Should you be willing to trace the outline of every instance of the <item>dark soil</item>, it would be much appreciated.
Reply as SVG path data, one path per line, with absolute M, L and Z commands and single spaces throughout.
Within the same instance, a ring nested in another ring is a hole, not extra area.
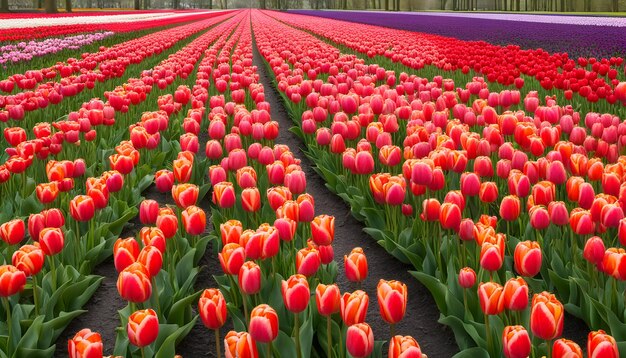
M 439 315 L 434 301 L 428 290 L 407 272 L 413 268 L 402 263 L 389 254 L 369 236 L 363 232 L 364 225 L 353 217 L 347 204 L 326 188 L 324 180 L 313 170 L 314 164 L 310 162 L 300 148 L 303 144 L 297 136 L 288 130 L 293 124 L 281 101 L 279 96 L 272 84 L 272 80 L 258 51 L 254 45 L 254 63 L 260 76 L 260 82 L 264 85 L 266 101 L 270 103 L 272 111 L 272 119 L 279 122 L 280 130 L 276 143 L 287 144 L 295 155 L 302 160 L 301 165 L 307 176 L 307 192 L 315 197 L 316 214 L 326 214 L 335 216 L 335 239 L 333 243 L 335 258 L 339 265 L 339 274 L 336 281 L 343 291 L 353 292 L 357 288 L 345 278 L 343 267 L 343 256 L 349 254 L 353 248 L 359 246 L 363 248 L 367 256 L 369 269 L 368 277 L 361 288 L 369 294 L 370 302 L 366 321 L 373 327 L 375 340 L 389 340 L 389 325 L 380 317 L 376 293 L 376 288 L 380 279 L 394 279 L 406 283 L 408 288 L 408 299 L 405 318 L 396 327 L 396 334 L 413 336 L 419 343 L 424 353 L 431 357 L 450 357 L 459 352 L 452 333 L 453 332 L 437 322 Z

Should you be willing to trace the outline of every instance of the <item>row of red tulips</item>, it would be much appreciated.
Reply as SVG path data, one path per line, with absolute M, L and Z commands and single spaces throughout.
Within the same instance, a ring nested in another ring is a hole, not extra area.
M 161 31 L 109 48 L 80 60 L 58 65 L 51 68 L 30 72 L 31 77 L 14 76 L 7 80 L 3 81 L 6 90 L 10 92 L 13 88 L 13 83 L 26 90 L 13 94 L 0 96 L 1 120 L 5 122 L 10 119 L 17 120 L 23 119 L 26 111 L 33 111 L 45 108 L 50 104 L 57 105 L 65 98 L 74 96 L 86 88 L 90 89 L 94 87 L 96 82 L 103 82 L 111 78 L 121 77 L 128 65 L 142 62 L 145 58 L 162 52 L 181 40 L 224 20 L 228 15 L 220 15 L 209 19 Z M 166 73 L 145 73 L 140 80 L 148 86 L 155 82 L 162 88 L 153 75 L 165 79 Z M 62 76 L 58 82 L 48 81 L 56 77 L 57 72 Z M 77 71 L 81 75 L 74 75 Z M 45 81 L 49 82 L 36 85 Z
M 25 253 L 12 255 L 18 267 L 30 267 L 19 260 L 33 260 L 41 251 L 50 256 L 41 287 L 43 291 L 40 296 L 35 271 L 29 272 L 33 274 L 32 294 L 33 304 L 26 302 L 18 303 L 20 295 L 15 295 L 15 290 L 22 290 L 22 285 L 8 285 L 12 288 L 11 297 L 14 322 L 26 319 L 32 322 L 24 334 L 37 335 L 41 331 L 47 332 L 34 344 L 20 340 L 21 334 L 19 328 L 8 329 L 9 344 L 2 349 L 8 356 L 23 354 L 25 349 L 40 349 L 37 354 L 48 356 L 54 352 L 54 340 L 71 319 L 82 312 L 80 308 L 93 294 L 101 279 L 94 276 L 82 277 L 79 272 L 90 272 L 92 267 L 110 255 L 113 243 L 127 221 L 134 217 L 141 193 L 151 181 L 153 169 L 148 165 L 140 165 L 140 156 L 145 164 L 156 165 L 165 159 L 167 155 L 141 154 L 129 140 L 116 147 L 117 154 L 111 155 L 108 162 L 113 170 L 97 178 L 89 178 L 86 183 L 85 195 L 79 195 L 70 200 L 71 195 L 83 190 L 78 188 L 71 190 L 74 178 L 80 178 L 85 171 L 85 161 L 49 161 L 46 173 L 51 176 L 50 183 L 42 185 L 35 191 L 40 199 L 48 205 L 59 205 L 60 209 L 69 207 L 69 211 L 55 209 L 29 217 L 29 232 L 34 244 L 23 246 Z M 223 27 L 214 29 L 191 43 L 187 47 L 165 60 L 159 67 L 185 68 L 184 63 L 194 64 L 208 45 L 221 35 Z M 24 226 L 24 222 L 18 219 L 3 226 L 3 231 L 11 234 L 2 237 L 21 241 L 24 235 L 17 239 L 19 228 Z M 59 202 L 55 198 L 54 183 L 64 189 L 63 182 L 70 183 L 70 189 Z M 167 153 L 171 145 L 167 135 L 156 143 Z M 104 103 L 92 100 L 85 108 L 102 111 Z M 105 138 L 118 138 L 118 131 L 100 129 Z M 180 70 L 175 73 L 179 79 L 172 82 L 178 83 L 186 72 Z M 123 124 L 127 114 L 118 112 L 116 116 Z M 105 155 L 111 154 L 107 148 L 98 147 L 98 151 Z M 62 217 L 69 212 L 73 219 L 66 223 Z M 156 100 L 156 92 L 145 98 Z M 81 228 L 82 223 L 88 223 L 89 229 Z M 41 250 L 29 249 L 38 245 L 42 246 Z M 25 310 L 21 307 L 32 307 L 35 311 Z M 57 258 L 63 265 L 54 264 Z M 34 314 L 34 321 L 27 317 Z M 31 198 L 35 193 L 27 191 Z M 167 120 L 163 131 L 168 129 Z M 124 132 L 124 127 L 110 127 L 118 128 Z M 99 144 L 106 146 L 106 140 Z M 62 299 L 62 303 L 53 303 Z M 40 204 L 33 208 L 41 208 Z
M 624 58 L 616 57 L 599 59 L 593 58 L 570 59 L 567 53 L 556 53 L 552 54 L 540 49 L 525 50 L 515 46 L 499 46 L 480 41 L 466 41 L 434 35 L 407 31 L 303 15 L 272 13 L 277 19 L 346 46 L 371 58 L 377 56 L 384 57 L 408 67 L 417 70 L 432 66 L 436 73 L 460 71 L 465 74 L 472 72 L 486 77 L 488 81 L 508 86 L 513 85 L 520 89 L 528 79 L 536 80 L 544 90 L 548 91 L 554 88 L 564 92 L 565 98 L 572 99 L 574 93 L 583 102 L 594 103 L 600 101 L 618 105 L 626 104 L 626 85 L 620 85 L 620 79 L 624 79 Z
M 557 135 L 552 142 L 543 142 L 543 136 L 534 137 L 545 147 L 554 150 L 546 157 L 533 152 L 526 133 L 517 135 L 519 127 L 534 129 L 524 115 L 510 124 L 505 123 L 510 112 L 499 115 L 485 100 L 475 99 L 472 107 L 463 107 L 479 121 L 464 122 L 466 116 L 457 117 L 459 110 L 455 107 L 459 92 L 429 92 L 434 98 L 421 99 L 417 91 L 407 92 L 404 86 L 422 79 L 402 73 L 396 77 L 396 73 L 346 56 L 335 55 L 336 60 L 329 63 L 329 55 L 340 51 L 308 52 L 306 57 L 298 56 L 301 48 L 323 48 L 329 46 L 313 37 L 265 18 L 275 30 L 263 38 L 257 35 L 259 48 L 276 76 L 278 88 L 283 91 L 295 120 L 300 120 L 302 133 L 312 159 L 331 186 L 353 206 L 353 213 L 370 224 L 369 233 L 399 258 L 412 263 L 420 272 L 415 275 L 432 290 L 445 317 L 442 322 L 453 327 L 463 349 L 476 345 L 497 356 L 499 344 L 490 339 L 493 324 L 500 333 L 506 323 L 528 324 L 527 318 L 511 315 L 498 318 L 504 306 L 527 313 L 529 285 L 536 293 L 556 286 L 571 307 L 585 307 L 592 302 L 579 299 L 588 286 L 564 291 L 560 281 L 577 275 L 579 268 L 564 265 L 574 257 L 581 257 L 574 238 L 561 249 L 549 246 L 557 232 L 544 233 L 551 221 L 548 210 L 542 206 L 558 199 L 555 188 L 561 184 L 565 194 L 565 182 L 575 169 L 587 174 L 587 161 L 582 168 L 584 150 L 572 155 L 573 150 L 585 149 L 570 142 L 560 142 L 560 125 L 556 125 Z M 563 305 L 552 296 L 536 294 L 529 315 L 531 329 L 536 337 L 551 340 L 561 335 Z M 607 304 L 599 311 L 571 310 L 587 320 L 591 328 L 608 328 L 619 337 L 619 326 L 607 319 L 602 324 L 598 319 L 606 318 L 605 309 L 619 311 L 620 296 L 605 297 Z M 468 264 L 481 266 L 480 279 L 485 280 L 484 272 L 490 272 L 489 282 L 480 286 L 478 297 L 470 295 L 457 281 L 456 271 Z M 553 228 L 571 223 L 572 234 L 578 234 L 581 209 L 573 210 L 571 221 L 566 205 L 556 203 L 549 211 L 561 219 Z M 519 223 L 520 230 L 510 230 L 510 225 L 501 224 L 500 229 L 508 234 L 496 234 L 498 220 L 494 217 L 475 224 L 481 214 L 498 212 L 490 203 L 502 199 L 499 213 L 502 219 Z M 620 250 L 600 251 L 607 261 L 605 273 L 612 274 L 619 272 Z M 519 274 L 531 277 L 542 271 L 542 280 L 534 279 L 507 281 L 505 295 L 497 282 L 510 277 L 513 261 Z M 545 107 L 535 106 L 535 120 L 543 129 L 553 125 L 541 117 L 546 111 L 559 108 L 552 98 Z M 496 153 L 500 154 L 499 171 L 508 181 L 511 195 L 503 198 L 502 177 L 489 181 L 494 176 L 493 161 Z M 606 223 L 617 223 L 623 214 L 620 206 L 613 205 L 605 208 Z M 434 82 L 425 81 L 421 84 L 448 90 L 454 89 L 454 82 L 435 78 Z M 519 219 L 522 206 L 517 195 L 525 199 L 530 193 L 528 199 L 531 217 Z M 526 241 L 518 244 L 512 261 L 505 260 L 506 246 L 533 238 L 540 242 Z M 594 287 L 610 287 L 612 280 L 605 278 L 598 282 L 583 276 Z M 540 307 L 544 296 L 553 308 L 547 317 Z M 410 219 L 423 200 L 423 210 L 420 221 Z M 598 156 L 597 163 L 617 160 L 617 153 L 613 156 Z M 524 194 L 517 192 L 521 178 L 528 184 Z M 551 268 L 542 270 L 541 253 Z M 584 271 L 587 265 L 580 260 L 573 259 Z M 604 185 L 613 188 L 621 184 L 621 175 L 616 183 Z M 616 164 L 608 167 L 607 174 L 620 167 Z M 475 138 L 473 154 L 470 146 L 470 138 Z M 473 163 L 475 172 L 464 173 Z M 503 144 L 507 138 L 514 138 L 516 142 Z M 570 110 L 569 118 L 581 116 Z M 529 157 L 540 157 L 536 162 L 527 161 Z M 464 354 L 482 354 L 475 349 Z M 392 89 L 397 77 L 401 84 Z M 401 118 L 407 121 L 406 127 L 400 124 Z M 402 152 L 406 161 L 400 166 Z M 478 243 L 472 248 L 467 241 Z M 539 327 L 551 332 L 545 335 Z M 508 124 L 513 131 L 506 134 Z M 607 169 L 600 163 L 601 173 Z

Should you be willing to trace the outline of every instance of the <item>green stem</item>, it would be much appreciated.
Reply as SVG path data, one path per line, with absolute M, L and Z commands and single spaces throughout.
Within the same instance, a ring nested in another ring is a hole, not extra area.
M 215 329 L 217 330 L 214 330 L 215 334 L 215 340 L 217 355 L 218 358 L 221 358 L 221 346 L 220 337 L 220 333 L 219 329 Z
M 249 320 L 248 308 L 247 301 L 247 295 L 242 292 L 242 297 L 243 305 L 244 309 L 245 319 L 246 326 L 248 326 Z
M 145 358 L 145 352 L 144 347 L 141 347 L 140 349 L 141 353 L 141 357 L 144 358 Z
M 465 316 L 468 312 L 467 292 L 467 289 L 464 288 L 463 290 L 464 308 L 464 314 Z
M 295 336 L 295 341 L 297 354 L 297 358 L 302 358 L 302 355 L 300 343 L 300 336 L 299 313 L 294 313 Z
M 33 284 L 33 299 L 35 311 L 35 315 L 36 317 L 39 316 L 39 312 L 38 295 L 37 275 L 33 275 L 32 277 L 33 281 L 32 286 Z
M 332 333 L 331 316 L 329 315 L 325 318 L 327 318 L 327 328 L 326 326 L 327 332 L 327 341 L 328 339 L 327 346 L 327 356 L 328 358 L 332 358 Z
M 155 277 L 152 278 L 153 294 L 156 306 L 157 312 L 157 316 L 160 316 L 161 312 L 159 299 L 159 295 L 157 283 Z
M 56 269 L 55 256 L 50 256 L 50 272 L 52 276 L 51 278 L 52 283 L 52 287 L 53 291 L 56 291 L 57 285 L 57 278 Z
M 390 324 L 390 333 L 392 339 L 395 335 L 396 329 L 395 324 Z
M 267 358 L 273 357 L 272 356 L 272 341 L 271 341 L 267 343 Z
M 491 332 L 489 320 L 489 316 L 487 315 L 485 315 L 485 323 L 486 339 L 487 349 L 490 354 L 491 354 Z
M 8 333 L 7 346 L 7 350 L 8 356 L 12 356 L 12 349 L 11 345 L 12 341 L 12 327 L 11 308 L 10 304 L 9 299 L 8 297 L 2 297 L 2 300 L 5 308 L 7 319 Z
M 552 341 L 550 340 L 548 340 L 546 341 L 547 355 L 546 357 L 552 357 L 551 353 L 552 347 Z

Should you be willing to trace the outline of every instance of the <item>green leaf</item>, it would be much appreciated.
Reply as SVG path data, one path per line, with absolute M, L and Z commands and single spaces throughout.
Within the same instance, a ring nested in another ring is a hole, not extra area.
M 176 353 L 175 346 L 188 334 L 195 324 L 198 317 L 199 316 L 195 316 L 190 322 L 183 326 L 179 328 L 174 332 L 166 336 L 167 337 L 159 347 L 159 348 L 155 355 L 155 358 L 169 358 L 174 357 Z
M 472 347 L 474 348 L 465 349 L 458 353 L 453 356 L 452 358 L 490 358 L 489 353 L 484 349 L 480 347 Z
M 201 290 L 197 292 L 179 300 L 173 304 L 170 310 L 167 318 L 167 322 L 177 324 L 181 327 L 185 322 L 185 311 L 192 303 L 198 299 L 202 292 Z
M 274 349 L 278 351 L 278 357 L 297 357 L 296 350 L 294 341 L 283 331 L 279 331 L 278 337 L 276 339 L 273 345 Z

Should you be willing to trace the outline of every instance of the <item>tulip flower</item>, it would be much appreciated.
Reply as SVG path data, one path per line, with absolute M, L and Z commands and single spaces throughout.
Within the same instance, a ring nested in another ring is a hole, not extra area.
M 311 235 L 314 242 L 318 245 L 331 245 L 334 239 L 335 221 L 335 217 L 327 215 L 320 215 L 315 217 L 311 223 Z
M 171 190 L 174 201 L 179 208 L 184 209 L 189 206 L 196 205 L 197 200 L 199 192 L 199 189 L 195 184 L 184 183 L 173 186 Z
M 361 323 L 365 321 L 365 318 L 369 304 L 369 297 L 364 291 L 358 290 L 351 293 L 344 293 L 341 299 L 341 316 L 347 327 L 356 323 Z
M 48 256 L 53 256 L 61 252 L 64 246 L 64 236 L 63 231 L 59 228 L 45 228 L 40 231 L 39 239 L 39 243 L 44 253 Z
M 542 261 L 542 255 L 539 243 L 532 241 L 524 241 L 517 244 L 514 253 L 514 266 L 516 271 L 521 275 L 527 277 L 533 277 L 540 272 Z
M 368 357 L 372 353 L 374 346 L 374 338 L 372 328 L 366 323 L 357 323 L 348 327 L 346 335 L 346 348 L 352 357 L 357 358 L 361 358 Z
M 256 343 L 250 334 L 246 332 L 240 332 L 230 331 L 226 336 L 224 341 L 225 349 L 225 358 L 237 358 L 241 357 L 258 358 L 258 353 Z
M 242 190 L 241 197 L 241 202 L 243 210 L 247 212 L 256 212 L 260 210 L 261 206 L 260 193 L 257 187 L 251 187 L 250 188 L 246 188 Z
M 218 254 L 218 257 L 223 270 L 225 274 L 230 275 L 238 275 L 243 264 L 245 260 L 245 252 L 244 248 L 237 243 L 230 243 L 223 246 L 221 253 Z
M 583 257 L 590 263 L 594 265 L 599 266 L 603 261 L 605 255 L 606 249 L 603 241 L 599 236 L 594 236 L 588 239 L 583 250 Z
M 408 293 L 407 286 L 403 283 L 394 280 L 390 281 L 380 280 L 377 289 L 377 296 L 381 317 L 392 326 L 392 336 L 394 336 L 393 328 L 396 323 L 403 319 L 406 309 L 407 297 Z
M 144 225 L 155 225 L 159 212 L 159 206 L 157 201 L 153 200 L 143 200 L 140 205 L 139 215 L 140 217 L 140 222 Z
M 531 341 L 527 331 L 523 326 L 518 325 L 516 326 L 506 326 L 502 334 L 503 353 L 506 358 L 525 358 L 529 357 L 531 350 Z
M 157 190 L 162 193 L 170 192 L 172 189 L 174 181 L 174 177 L 173 172 L 163 169 L 165 170 L 160 170 L 155 173 L 155 182 Z
M 285 306 L 288 310 L 296 314 L 303 311 L 308 305 L 310 297 L 309 285 L 304 275 L 297 274 L 292 276 L 287 280 L 282 282 L 282 293 Z
M 5 298 L 16 294 L 22 291 L 26 282 L 26 277 L 25 273 L 21 271 L 14 266 L 10 265 L 2 265 L 0 268 L 0 297 Z
M 389 343 L 388 358 L 419 358 L 423 357 L 420 346 L 416 340 L 410 336 L 406 336 L 396 335 L 390 339 Z
M 255 262 L 251 261 L 246 261 L 241 267 L 239 271 L 238 279 L 240 288 L 243 294 L 250 295 L 256 294 L 260 290 L 261 286 L 261 271 L 259 266 Z
M 57 182 L 51 182 L 49 183 L 41 183 L 36 186 L 36 194 L 39 201 L 43 204 L 48 204 L 53 202 L 58 197 L 59 191 Z
M 516 278 L 512 278 L 507 281 L 504 286 L 503 292 L 504 300 L 504 307 L 509 310 L 514 311 L 521 311 L 527 308 L 529 299 L 528 294 L 529 289 L 527 282 L 521 277 Z
M 262 304 L 252 309 L 249 326 L 249 333 L 255 341 L 265 343 L 270 343 L 278 336 L 278 328 L 279 322 L 277 313 L 273 308 L 266 304 Z
M 578 344 L 570 340 L 561 338 L 554 341 L 552 349 L 552 358 L 583 358 L 583 354 L 582 350 Z
M 163 253 L 156 247 L 151 245 L 147 245 L 142 249 L 137 258 L 137 262 L 142 264 L 147 270 L 150 278 L 154 278 L 160 271 L 162 267 L 163 263 Z
M 3 241 L 9 245 L 15 245 L 20 243 L 24 238 L 26 229 L 24 221 L 19 219 L 15 219 L 0 225 L 0 237 Z
M 155 227 L 143 227 L 140 231 L 139 235 L 144 246 L 149 246 L 147 245 L 153 246 L 160 250 L 163 254 L 165 252 L 166 246 L 165 236 L 163 232 L 159 229 Z
M 190 235 L 200 235 L 205 231 L 206 227 L 206 215 L 204 210 L 194 205 L 190 205 L 182 211 L 182 222 L 186 232 Z
M 19 270 L 23 272 L 28 277 L 36 275 L 41 271 L 44 263 L 45 255 L 37 243 L 34 245 L 24 245 L 18 250 L 13 253 L 12 260 L 12 264 Z
M 117 271 L 120 272 L 132 264 L 136 261 L 139 254 L 139 246 L 136 240 L 132 237 L 124 239 L 119 238 L 115 243 L 113 249 L 114 264 Z
M 93 199 L 89 196 L 85 195 L 79 195 L 70 201 L 70 214 L 76 221 L 80 221 L 84 222 L 92 219 L 95 213 L 95 203 Z
M 344 266 L 346 278 L 350 281 L 359 283 L 366 279 L 368 273 L 368 269 L 367 260 L 362 248 L 358 247 L 351 250 L 350 255 L 344 256 Z
M 223 209 L 227 209 L 233 207 L 235 203 L 235 194 L 234 185 L 229 182 L 222 182 L 217 184 L 213 188 L 213 203 L 217 205 Z
M 602 267 L 605 274 L 612 276 L 615 280 L 619 280 L 621 281 L 626 280 L 626 250 L 619 248 L 610 248 L 605 251 L 602 263 Z
M 481 245 L 480 258 L 480 264 L 483 269 L 490 271 L 498 271 L 502 266 L 504 258 L 503 255 L 504 248 L 500 245 L 504 244 L 495 244 L 491 242 L 485 242 Z
M 127 332 L 130 343 L 142 349 L 155 341 L 158 337 L 159 327 L 158 317 L 155 311 L 150 309 L 136 311 L 129 316 L 127 327 Z
M 446 202 L 441 205 L 439 215 L 439 220 L 441 225 L 443 229 L 448 230 L 453 230 L 458 232 L 461 220 L 462 215 L 461 210 L 458 205 L 451 203 Z
M 547 341 L 551 341 L 561 335 L 563 327 L 564 310 L 562 304 L 558 301 L 554 295 L 544 291 L 544 292 L 534 295 L 531 304 L 530 325 L 533 335 L 539 338 Z
M 476 281 L 476 274 L 473 269 L 469 268 L 470 267 L 466 267 L 461 269 L 458 276 L 458 280 L 459 284 L 462 288 L 467 289 L 473 287 Z
M 507 221 L 515 221 L 519 217 L 521 209 L 521 204 L 519 198 L 513 195 L 509 195 L 504 197 L 501 202 L 500 207 L 500 217 Z
M 591 358 L 617 358 L 620 356 L 617 344 L 614 338 L 606 333 L 602 330 L 590 332 L 588 336 L 587 348 L 588 356 Z
M 297 273 L 309 277 L 314 276 L 317 272 L 321 263 L 321 258 L 318 250 L 314 248 L 303 248 L 298 251 L 296 255 L 296 269 Z
M 123 299 L 130 302 L 139 303 L 148 300 L 152 292 L 152 286 L 148 270 L 142 264 L 137 262 L 129 266 L 119 273 L 117 284 L 117 288 L 120 295 Z
M 70 358 L 98 358 L 103 356 L 103 345 L 101 337 L 99 333 L 90 331 L 90 329 L 86 328 L 77 332 L 73 338 L 68 341 L 68 354 Z

